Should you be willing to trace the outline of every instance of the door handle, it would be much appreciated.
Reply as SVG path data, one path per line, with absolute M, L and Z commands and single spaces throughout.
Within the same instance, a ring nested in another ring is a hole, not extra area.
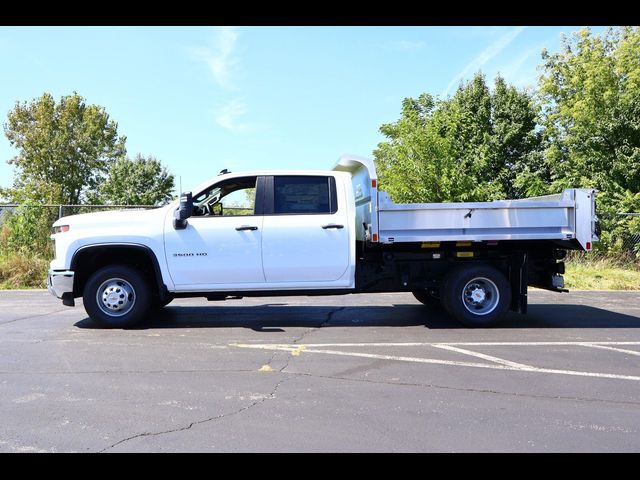
M 244 225 L 234 228 L 238 231 L 242 231 L 249 230 L 253 231 L 258 230 L 258 228 L 257 226 L 253 226 Z
M 329 224 L 321 226 L 324 229 L 340 229 L 344 228 L 344 226 L 340 224 Z

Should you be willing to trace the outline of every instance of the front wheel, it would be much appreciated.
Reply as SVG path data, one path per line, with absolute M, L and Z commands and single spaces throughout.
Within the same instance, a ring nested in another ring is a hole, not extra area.
M 445 309 L 451 316 L 465 325 L 473 327 L 494 325 L 503 319 L 509 308 L 511 300 L 511 290 L 509 282 L 505 275 L 493 266 L 481 264 L 459 266 L 452 270 L 445 278 L 442 290 L 442 302 Z
M 151 306 L 151 294 L 148 283 L 138 270 L 125 265 L 106 266 L 95 272 L 86 283 L 83 294 L 83 301 L 85 309 L 90 318 L 103 328 L 122 328 L 134 326 L 144 319 Z

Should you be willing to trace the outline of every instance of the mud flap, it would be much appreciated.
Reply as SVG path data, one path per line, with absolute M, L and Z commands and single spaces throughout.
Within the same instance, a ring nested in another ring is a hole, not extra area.
M 512 295 L 511 300 L 510 310 L 519 313 L 526 314 L 528 303 L 527 299 L 528 289 L 527 285 L 528 275 L 528 255 L 524 252 L 512 254 L 510 259 L 509 270 L 509 277 Z

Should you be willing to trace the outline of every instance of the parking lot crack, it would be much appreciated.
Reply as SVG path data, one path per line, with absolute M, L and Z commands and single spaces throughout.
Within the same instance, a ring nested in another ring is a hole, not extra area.
M 329 325 L 332 320 L 334 315 L 346 309 L 348 307 L 340 307 L 333 309 L 327 313 L 326 318 L 322 323 L 317 326 L 310 328 L 297 338 L 293 340 L 292 344 L 296 344 L 300 342 L 306 337 L 310 334 L 316 331 Z
M 308 329 L 298 337 L 293 340 L 291 344 L 300 344 L 302 349 L 302 345 L 301 343 L 307 336 L 321 328 L 328 326 L 336 313 L 342 311 L 347 307 L 338 307 L 328 312 L 324 321 L 319 325 Z M 297 353 L 286 351 L 286 359 L 284 365 L 278 369 L 278 372 L 284 373 L 293 357 L 299 354 L 303 350 L 298 349 Z M 266 365 L 271 365 L 278 354 L 283 352 L 276 349 Z
M 321 324 L 319 328 L 329 325 L 334 315 L 346 309 L 346 307 L 339 307 L 327 313 L 327 318 L 323 324 Z
M 205 419 L 192 422 L 185 426 L 156 432 L 146 432 L 133 435 L 118 441 L 103 449 L 96 453 L 103 453 L 125 443 L 139 438 L 150 437 L 155 437 L 189 430 L 195 426 L 213 422 L 241 414 L 261 404 L 270 399 L 275 398 L 277 391 L 283 383 L 287 381 L 291 377 L 283 376 L 275 385 L 270 393 L 237 410 L 210 417 Z
M 346 309 L 348 307 L 342 307 L 334 308 L 327 313 L 323 322 L 317 326 L 308 329 L 292 341 L 292 345 L 299 344 L 302 349 L 303 345 L 301 343 L 304 339 L 306 337 L 317 330 L 327 326 L 331 323 L 334 315 Z M 285 372 L 292 358 L 304 350 L 298 349 L 296 354 L 296 350 L 292 351 L 285 351 L 286 359 L 283 366 L 276 370 L 280 373 L 287 373 Z M 284 351 L 275 349 L 269 360 L 265 365 L 270 366 L 274 363 L 276 357 Z

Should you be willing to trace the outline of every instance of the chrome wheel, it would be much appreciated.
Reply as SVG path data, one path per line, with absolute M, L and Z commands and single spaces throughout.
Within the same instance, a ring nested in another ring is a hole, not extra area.
M 135 291 L 132 285 L 128 282 L 120 278 L 113 278 L 105 281 L 101 284 L 97 290 L 96 297 L 96 303 L 102 312 L 112 317 L 119 317 L 127 314 L 134 306 L 136 299 Z
M 500 296 L 498 288 L 494 282 L 485 277 L 477 277 L 469 281 L 463 288 L 462 297 L 463 304 L 467 311 L 475 315 L 486 315 L 495 310 L 498 305 L 500 300 Z

